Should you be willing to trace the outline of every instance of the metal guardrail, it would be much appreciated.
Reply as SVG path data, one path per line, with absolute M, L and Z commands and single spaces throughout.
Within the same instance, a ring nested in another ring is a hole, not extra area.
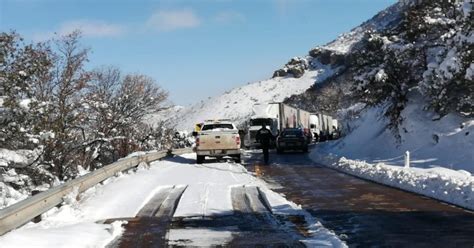
M 103 167 L 92 172 L 33 196 L 0 210 L 0 236 L 16 228 L 21 226 L 52 208 L 63 202 L 63 198 L 75 190 L 81 193 L 95 185 L 115 175 L 116 173 L 127 170 L 138 165 L 142 162 L 152 162 L 166 157 L 170 155 L 179 155 L 192 152 L 192 148 L 185 148 L 166 151 L 160 151 L 134 157 L 125 158 Z

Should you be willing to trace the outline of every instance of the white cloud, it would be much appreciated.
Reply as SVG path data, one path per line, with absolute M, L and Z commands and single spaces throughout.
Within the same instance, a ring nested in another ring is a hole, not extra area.
M 235 22 L 244 22 L 246 19 L 244 15 L 238 12 L 234 11 L 222 11 L 216 15 L 214 19 L 218 22 L 224 24 Z
M 193 11 L 189 9 L 185 9 L 181 10 L 159 10 L 153 13 L 151 17 L 147 20 L 147 26 L 154 29 L 162 31 L 170 31 L 178 29 L 198 27 L 201 23 L 201 21 L 197 15 Z
M 56 36 L 61 36 L 69 34 L 76 30 L 80 30 L 84 37 L 109 37 L 118 36 L 125 33 L 125 28 L 119 25 L 107 23 L 102 21 L 84 20 L 76 20 L 74 21 L 69 21 L 61 24 L 57 30 L 53 31 L 45 32 L 41 33 L 37 33 L 33 35 L 33 39 L 39 41 L 43 40 L 47 40 Z

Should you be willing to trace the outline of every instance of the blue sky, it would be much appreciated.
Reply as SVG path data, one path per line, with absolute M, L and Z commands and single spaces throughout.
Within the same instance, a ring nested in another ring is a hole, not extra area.
M 396 2 L 396 0 L 252 0 L 233 1 L 229 0 L 173 0 L 160 1 L 92 0 L 0 0 L 0 31 L 15 30 L 27 39 L 36 40 L 48 39 L 56 33 L 63 34 L 78 28 L 82 29 L 84 46 L 91 48 L 89 67 L 112 65 L 120 67 L 124 72 L 145 74 L 151 76 L 164 88 L 170 92 L 171 99 L 174 103 L 183 105 L 190 104 L 225 91 L 236 86 L 268 78 L 292 57 L 306 54 L 313 47 L 324 44 L 368 19 L 381 10 Z

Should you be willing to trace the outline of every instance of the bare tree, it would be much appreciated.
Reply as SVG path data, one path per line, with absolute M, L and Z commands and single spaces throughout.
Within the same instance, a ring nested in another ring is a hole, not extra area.
M 96 162 L 101 164 L 112 161 L 117 157 L 123 156 L 134 150 L 149 148 L 150 140 L 158 141 L 162 137 L 156 135 L 157 129 L 149 127 L 143 126 L 143 118 L 147 115 L 161 110 L 166 107 L 166 102 L 168 94 L 149 77 L 137 74 L 121 77 L 121 73 L 119 69 L 112 67 L 102 67 L 91 72 L 91 79 L 86 97 L 89 110 L 89 133 L 88 141 L 84 145 L 97 152 L 90 154 L 89 160 L 92 167 L 96 167 Z
M 168 96 L 168 93 L 158 86 L 152 78 L 144 75 L 134 74 L 136 75 L 128 75 L 124 78 L 120 89 L 117 96 L 120 101 L 118 105 L 121 113 L 126 120 L 137 122 L 142 121 L 145 115 L 158 112 L 164 109 L 162 105 Z
M 80 46 L 80 33 L 77 31 L 53 41 L 55 45 L 54 56 L 54 68 L 52 71 L 51 83 L 52 93 L 52 112 L 49 120 L 55 141 L 49 143 L 45 152 L 45 163 L 49 163 L 54 169 L 55 173 L 61 180 L 70 177 L 75 174 L 78 165 L 76 153 L 77 146 L 76 144 L 84 140 L 83 130 L 86 120 L 86 116 L 82 110 L 83 104 L 83 94 L 90 78 L 89 74 L 84 68 L 88 54 L 88 50 Z
M 123 76 L 120 70 L 114 67 L 104 67 L 91 71 L 84 69 L 88 59 L 88 49 L 81 47 L 79 31 L 49 42 L 36 44 L 24 44 L 20 36 L 15 33 L 0 33 L 0 148 L 12 150 L 23 149 L 35 155 L 34 162 L 14 168 L 18 174 L 27 175 L 27 182 L 9 183 L 15 187 L 52 183 L 55 179 L 66 180 L 76 177 L 79 165 L 92 170 L 137 150 L 162 148 L 164 143 L 171 144 L 174 130 L 166 129 L 163 125 L 151 126 L 143 123 L 144 116 L 167 108 L 168 93 L 164 90 L 151 78 L 145 75 L 135 74 Z

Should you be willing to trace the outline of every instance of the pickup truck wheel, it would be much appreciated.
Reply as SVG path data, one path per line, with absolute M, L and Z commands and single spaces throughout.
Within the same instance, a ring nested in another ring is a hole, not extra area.
M 241 155 L 236 155 L 235 158 L 235 162 L 237 163 L 241 163 Z
M 197 155 L 197 159 L 196 160 L 197 164 L 202 164 L 204 162 L 205 158 L 205 156 Z

